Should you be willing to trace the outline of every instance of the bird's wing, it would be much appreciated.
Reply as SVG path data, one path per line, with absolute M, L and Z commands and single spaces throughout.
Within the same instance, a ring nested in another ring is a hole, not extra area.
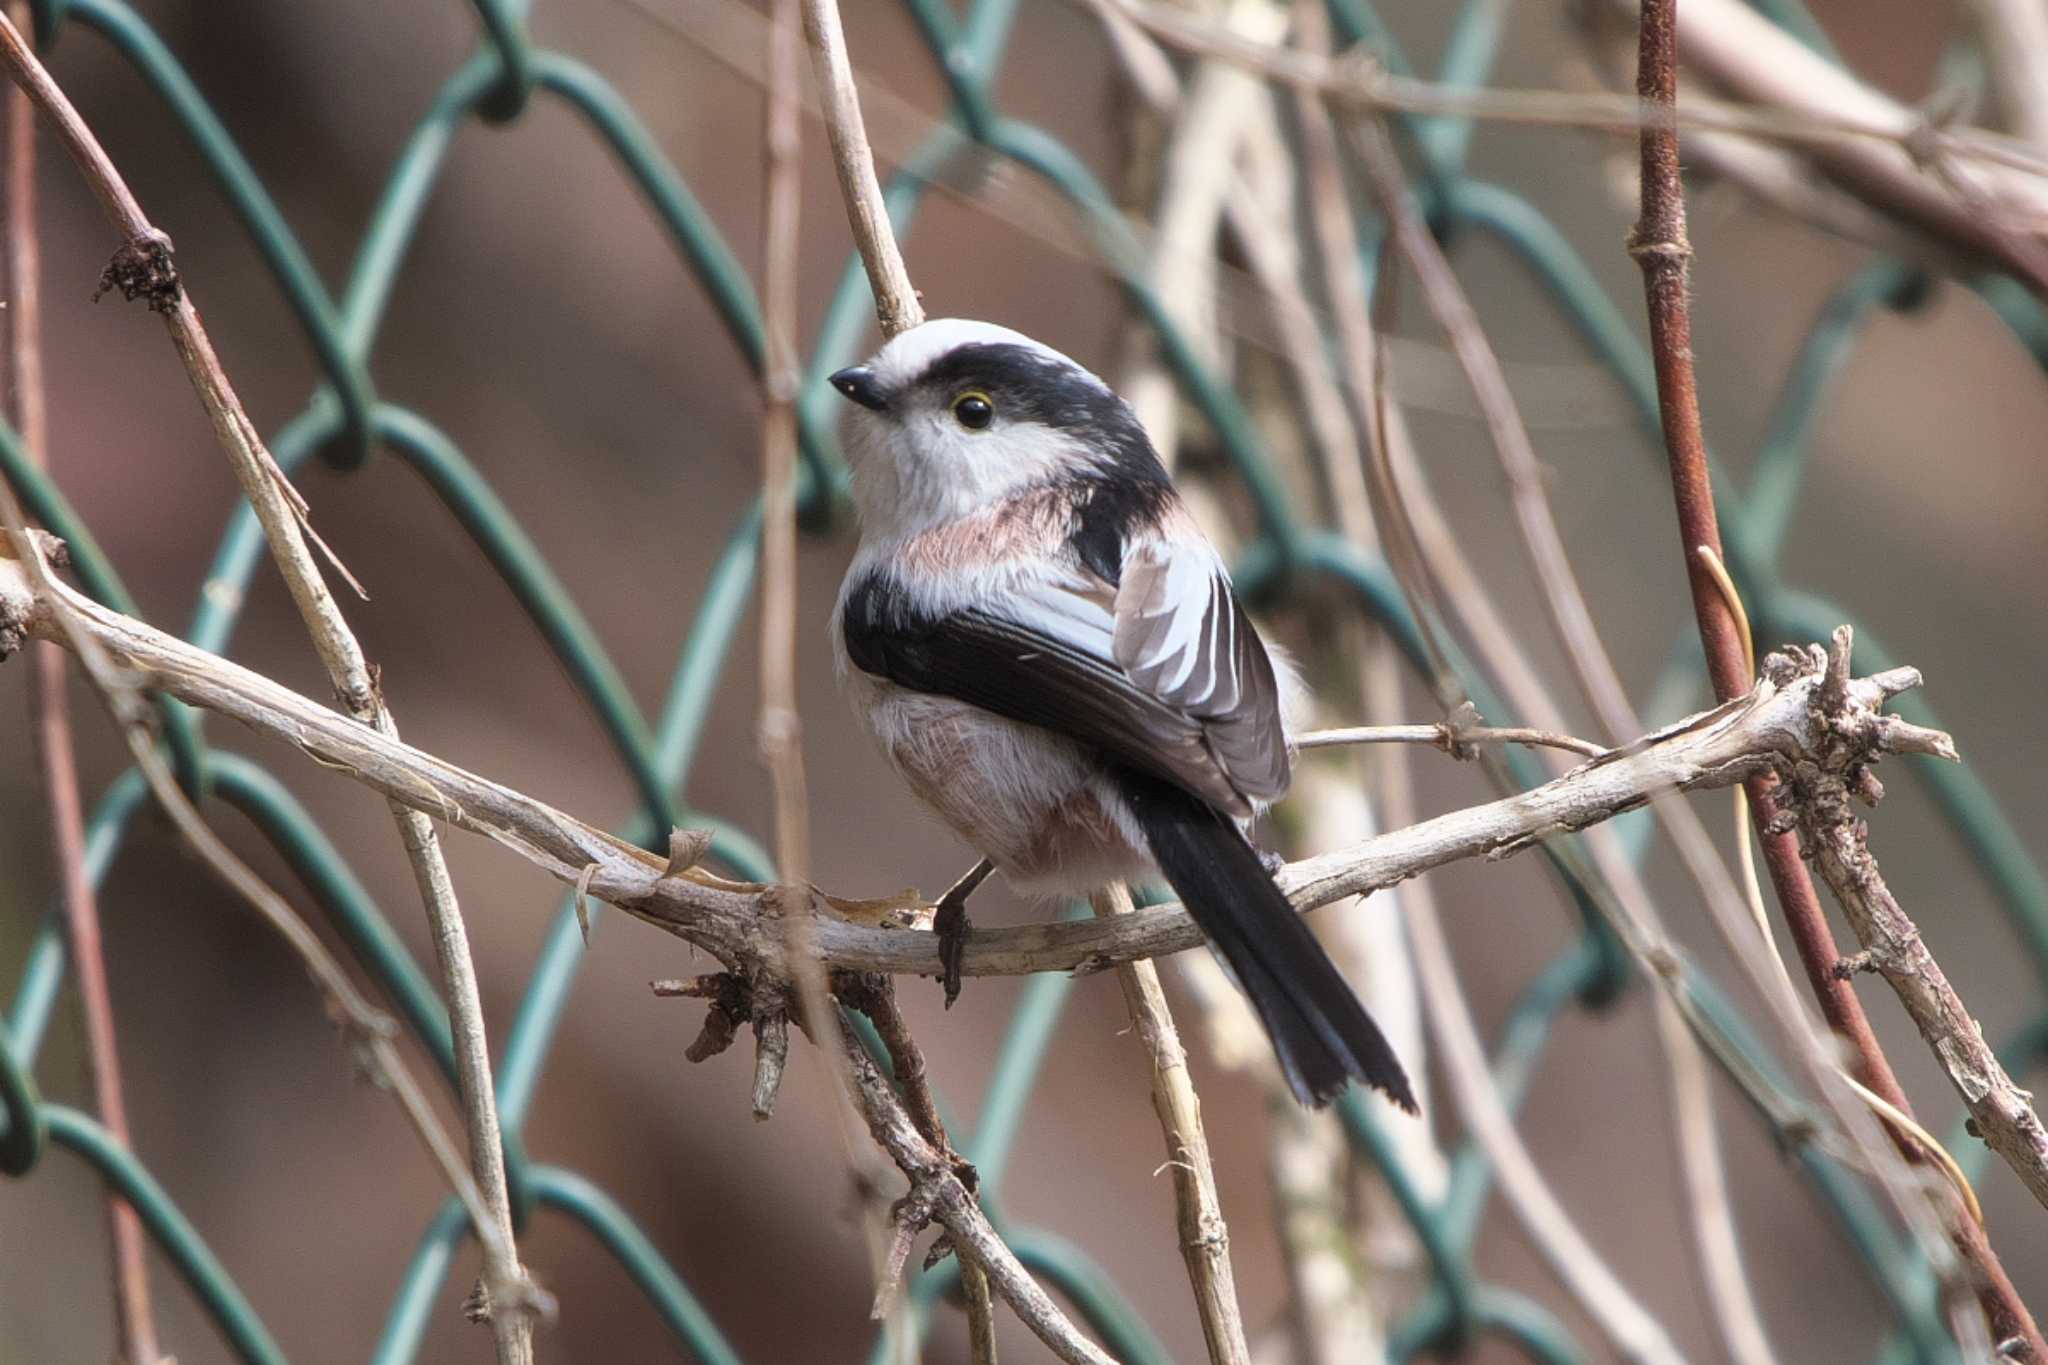
M 1115 602 L 1114 659 L 1139 689 L 1200 722 L 1215 765 L 1244 799 L 1274 800 L 1286 791 L 1291 771 L 1273 660 L 1244 611 L 1217 556 L 1205 543 L 1146 538 L 1126 546 Z
M 1272 665 L 1212 551 L 1200 543 L 1144 542 L 1126 553 L 1118 586 L 1084 570 L 1050 570 L 1014 579 L 973 605 L 939 613 L 921 613 L 902 590 L 881 575 L 858 585 L 848 595 L 843 623 L 849 658 L 858 667 L 909 688 L 952 696 L 998 714 L 1094 744 L 1124 762 L 1162 777 L 1234 815 L 1249 815 L 1254 801 L 1276 798 L 1287 787 L 1288 761 Z

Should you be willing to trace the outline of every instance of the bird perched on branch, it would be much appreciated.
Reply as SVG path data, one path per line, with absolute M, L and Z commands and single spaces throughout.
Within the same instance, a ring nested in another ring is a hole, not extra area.
M 830 382 L 857 407 L 848 428 L 861 540 L 834 613 L 832 635 L 842 683 L 862 721 L 914 793 L 985 857 L 939 904 L 947 1004 L 959 991 L 968 895 L 994 869 L 1024 893 L 1088 893 L 1114 881 L 1163 874 L 1249 997 L 1301 1102 L 1325 1104 L 1356 1077 L 1413 1111 L 1413 1090 L 1392 1048 L 1274 881 L 1243 825 L 1288 788 L 1291 759 L 1282 717 L 1282 674 L 1237 600 L 1220 557 L 1191 519 L 1130 407 L 1096 376 L 1061 353 L 1016 332 L 979 321 L 933 320 L 895 337 L 869 363 L 836 372 Z

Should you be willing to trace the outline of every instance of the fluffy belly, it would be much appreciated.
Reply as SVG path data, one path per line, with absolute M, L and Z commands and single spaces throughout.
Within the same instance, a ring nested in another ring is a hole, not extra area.
M 1098 761 L 1081 746 L 1037 728 L 1010 722 L 953 699 L 914 693 L 857 673 L 848 679 L 857 711 L 885 755 L 917 797 L 977 851 L 991 860 L 1015 888 L 1032 894 L 1085 893 L 1111 881 L 1145 874 L 1151 867 L 1142 839 Z

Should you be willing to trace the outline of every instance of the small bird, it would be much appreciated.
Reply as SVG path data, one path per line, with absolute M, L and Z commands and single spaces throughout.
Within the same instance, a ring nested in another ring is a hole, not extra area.
M 932 320 L 892 338 L 868 363 L 837 371 L 829 380 L 855 406 L 847 438 L 861 535 L 830 626 L 839 677 L 858 716 L 913 793 L 984 857 L 937 907 L 948 1006 L 958 992 L 969 894 L 995 869 L 1025 894 L 1084 894 L 1116 881 L 1163 874 L 1252 1001 L 1293 1093 L 1303 1104 L 1324 1105 L 1356 1077 L 1413 1113 L 1413 1089 L 1390 1045 L 1279 888 L 1243 826 L 1289 786 L 1291 758 L 1282 717 L 1282 674 L 1237 599 L 1222 560 L 1188 514 L 1130 406 L 1084 366 L 1023 334 L 982 321 Z

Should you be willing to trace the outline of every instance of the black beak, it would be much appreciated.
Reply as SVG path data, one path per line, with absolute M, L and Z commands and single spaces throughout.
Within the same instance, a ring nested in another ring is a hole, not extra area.
M 829 382 L 846 398 L 870 410 L 880 411 L 886 407 L 886 396 L 872 370 L 863 366 L 854 366 L 837 371 L 829 377 Z

